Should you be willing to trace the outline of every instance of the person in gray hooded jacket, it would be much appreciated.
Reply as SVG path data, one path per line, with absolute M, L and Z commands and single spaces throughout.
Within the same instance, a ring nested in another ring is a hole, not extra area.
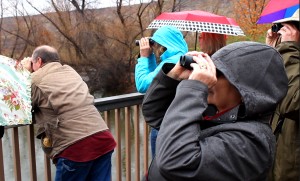
M 159 129 L 156 151 L 156 156 L 152 161 L 144 180 L 153 181 L 186 181 L 209 180 L 265 180 L 273 163 L 275 151 L 275 138 L 268 123 L 277 105 L 286 94 L 288 82 L 281 55 L 273 48 L 260 43 L 250 42 L 238 42 L 226 46 L 217 51 L 211 58 L 206 54 L 199 52 L 189 52 L 195 62 L 191 64 L 191 70 L 182 67 L 179 63 L 175 64 L 165 64 L 154 79 L 145 95 L 142 106 L 143 115 L 150 126 Z

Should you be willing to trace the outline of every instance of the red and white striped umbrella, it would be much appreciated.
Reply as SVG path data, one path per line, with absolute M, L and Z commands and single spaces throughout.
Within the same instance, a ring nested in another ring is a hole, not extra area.
M 147 29 L 157 29 L 162 26 L 169 25 L 177 27 L 180 31 L 201 32 L 215 33 L 222 34 L 238 36 L 245 36 L 243 31 L 235 21 L 234 19 L 223 16 L 218 15 L 203 11 L 195 10 L 193 11 L 170 12 L 162 13 L 151 22 Z

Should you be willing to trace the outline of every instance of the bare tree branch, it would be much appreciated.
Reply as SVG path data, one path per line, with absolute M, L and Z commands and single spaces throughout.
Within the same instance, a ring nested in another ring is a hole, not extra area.
M 28 0 L 26 0 L 30 5 L 51 23 L 65 38 L 75 47 L 76 51 L 80 53 L 84 58 L 87 58 L 86 54 L 83 52 L 81 48 L 74 39 L 70 36 L 64 31 L 61 28 L 58 24 L 45 14 L 42 12 L 37 8 Z M 56 11 L 61 22 L 62 23 L 64 24 L 64 27 L 66 27 L 65 22 L 63 19 L 61 13 L 60 15 L 60 11 L 55 4 L 53 0 L 51 0 L 52 4 Z
M 74 5 L 73 6 L 77 9 L 76 10 L 82 14 L 84 14 L 85 6 L 85 0 L 82 0 L 81 6 L 79 6 L 78 2 L 75 0 L 69 0 L 70 3 Z

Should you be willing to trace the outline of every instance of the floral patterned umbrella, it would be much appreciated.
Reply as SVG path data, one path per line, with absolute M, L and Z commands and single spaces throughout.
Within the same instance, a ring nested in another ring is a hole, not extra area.
M 31 100 L 31 79 L 30 72 L 21 66 L 17 61 L 7 57 L 0 55 L 0 126 L 8 126 L 24 124 L 32 124 Z

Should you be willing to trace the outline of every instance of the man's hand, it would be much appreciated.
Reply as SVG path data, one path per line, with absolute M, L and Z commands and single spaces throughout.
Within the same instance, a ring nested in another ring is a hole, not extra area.
M 31 57 L 25 57 L 22 61 L 21 59 L 21 64 L 23 68 L 27 69 L 29 72 L 33 72 L 32 65 Z
M 276 43 L 278 39 L 280 36 L 280 35 L 275 32 L 273 32 L 270 28 L 267 32 L 266 38 L 266 42 L 265 43 L 270 46 L 275 47 L 276 45 Z

